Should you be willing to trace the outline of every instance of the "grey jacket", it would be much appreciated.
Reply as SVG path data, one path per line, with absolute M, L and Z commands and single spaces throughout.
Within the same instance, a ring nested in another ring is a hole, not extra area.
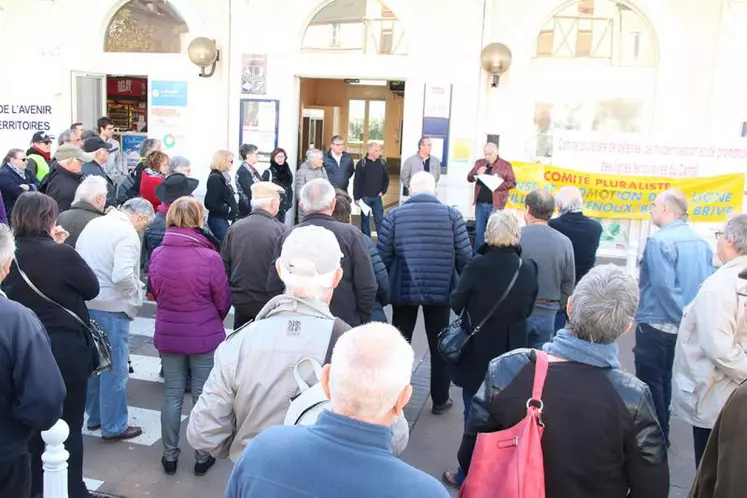
M 328 175 L 324 165 L 317 169 L 312 169 L 309 161 L 304 161 L 296 173 L 295 182 L 295 193 L 296 199 L 299 199 L 301 190 L 305 184 L 312 180 L 320 178 L 328 179 Z
M 305 300 L 286 295 L 281 295 L 270 300 L 258 314 L 255 320 L 231 334 L 215 351 L 214 366 L 191 413 L 186 436 L 191 446 L 219 458 L 230 457 L 235 463 L 246 447 L 262 430 L 274 425 L 282 425 L 292 397 L 298 394 L 298 386 L 293 373 L 295 365 L 305 358 L 314 358 L 321 364 L 329 363 L 332 349 L 337 339 L 351 327 L 333 316 L 327 306 L 319 301 Z
M 406 159 L 402 166 L 401 171 L 400 180 L 403 187 L 409 190 L 410 186 L 410 181 L 413 175 L 424 170 L 423 161 L 418 154 L 416 154 Z M 437 184 L 439 180 L 441 171 L 441 165 L 438 159 L 430 155 L 429 170 L 434 177 Z
M 79 200 L 71 205 L 70 209 L 61 213 L 58 218 L 58 224 L 64 228 L 69 233 L 69 237 L 64 242 L 71 246 L 75 247 L 79 236 L 88 223 L 94 219 L 104 215 L 104 213 L 86 201 Z

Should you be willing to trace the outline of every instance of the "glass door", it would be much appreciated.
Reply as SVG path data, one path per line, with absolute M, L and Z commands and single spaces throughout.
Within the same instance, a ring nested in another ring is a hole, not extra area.
M 73 122 L 81 122 L 86 129 L 96 129 L 97 120 L 101 117 L 106 115 L 106 74 L 72 71 L 72 110 Z
M 367 144 L 372 141 L 379 143 L 382 148 L 382 156 L 386 158 L 385 147 L 385 129 L 386 101 L 382 100 L 349 100 L 348 125 L 348 138 L 347 143 L 348 151 L 356 161 L 366 154 Z

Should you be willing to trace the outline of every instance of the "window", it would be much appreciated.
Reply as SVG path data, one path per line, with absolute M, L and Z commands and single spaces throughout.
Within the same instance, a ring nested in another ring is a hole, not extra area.
M 590 56 L 592 52 L 592 46 L 593 32 L 590 30 L 583 30 L 579 29 L 577 32 L 575 53 L 576 57 L 581 57 Z
M 554 51 L 554 31 L 550 30 L 544 30 L 546 31 L 541 31 L 538 37 L 537 52 L 537 56 L 552 56 Z
M 534 57 L 540 59 L 554 58 L 573 59 L 577 58 L 590 59 L 613 66 L 653 67 L 657 65 L 657 52 L 654 33 L 645 18 L 621 0 L 577 0 L 569 5 L 560 9 L 547 21 L 538 34 Z
M 330 47 L 340 47 L 340 30 L 341 28 L 340 23 L 331 23 L 331 34 Z
M 132 0 L 121 7 L 114 15 L 110 21 L 105 34 L 104 51 L 109 52 L 182 53 L 182 35 L 188 33 L 188 27 L 176 10 L 165 0 L 151 0 L 147 2 Z
M 393 12 L 380 0 L 335 0 L 323 7 L 314 17 L 307 27 L 302 42 L 302 51 L 318 51 L 331 50 L 370 55 L 407 55 L 407 40 L 401 24 Z

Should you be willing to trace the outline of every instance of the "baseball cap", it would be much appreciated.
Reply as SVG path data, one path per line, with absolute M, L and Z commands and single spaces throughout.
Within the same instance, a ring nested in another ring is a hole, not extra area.
M 83 162 L 89 162 L 93 161 L 93 156 L 84 152 L 81 148 L 70 144 L 65 144 L 58 147 L 54 155 L 54 157 L 57 161 L 61 161 L 69 159 L 76 159 Z
M 309 225 L 293 229 L 283 243 L 279 260 L 281 269 L 286 276 L 311 278 L 321 276 L 332 276 L 339 267 L 343 256 L 336 236 L 329 230 L 322 227 Z M 281 277 L 287 283 L 286 278 Z
M 256 182 L 251 185 L 251 189 L 252 199 L 257 199 L 272 198 L 277 197 L 281 194 L 285 193 L 285 190 L 281 187 L 271 182 L 262 181 L 260 182 Z
M 38 131 L 33 134 L 32 138 L 31 143 L 51 143 L 55 136 L 48 135 L 45 131 Z
M 107 150 L 111 150 L 113 146 L 103 140 L 99 137 L 93 137 L 85 140 L 83 148 L 84 148 L 85 152 L 94 152 L 98 150 L 103 148 Z

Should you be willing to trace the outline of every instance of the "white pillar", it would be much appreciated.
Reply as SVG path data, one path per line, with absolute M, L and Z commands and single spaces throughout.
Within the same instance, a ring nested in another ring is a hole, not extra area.
M 67 461 L 69 457 L 69 452 L 65 450 L 64 443 L 68 437 L 69 433 L 69 426 L 61 419 L 56 422 L 54 426 L 47 431 L 42 432 L 42 437 L 45 443 L 45 450 L 42 456 L 44 475 L 44 498 L 68 498 L 68 475 L 67 470 L 68 466 Z

